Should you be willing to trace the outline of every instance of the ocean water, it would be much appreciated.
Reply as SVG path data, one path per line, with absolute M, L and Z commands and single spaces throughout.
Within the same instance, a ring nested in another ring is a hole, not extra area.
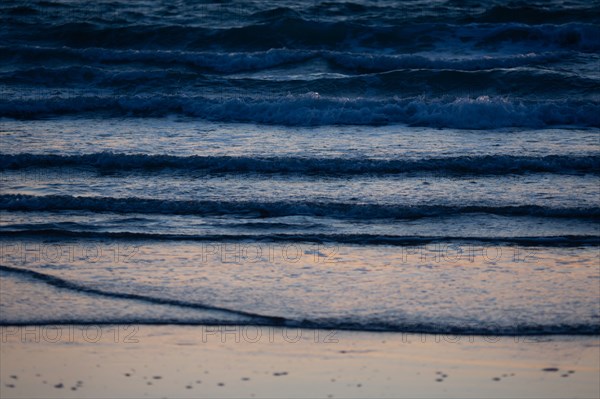
M 3 1 L 0 6 L 0 324 L 88 323 L 239 324 L 397 331 L 496 334 L 600 334 L 600 2 L 438 1 L 180 1 Z

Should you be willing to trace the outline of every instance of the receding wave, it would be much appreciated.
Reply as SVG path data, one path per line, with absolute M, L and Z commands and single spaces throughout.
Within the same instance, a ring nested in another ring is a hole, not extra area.
M 515 244 L 523 246 L 564 247 L 578 246 L 596 246 L 600 244 L 600 236 L 574 235 L 552 236 L 527 236 L 523 237 L 507 236 L 401 236 L 374 234 L 274 234 L 263 235 L 259 234 L 204 234 L 200 235 L 184 234 L 169 234 L 134 232 L 107 232 L 40 228 L 18 229 L 9 230 L 4 228 L 0 228 L 0 237 L 32 237 L 36 236 L 47 237 L 110 239 L 156 241 L 230 242 L 246 241 L 251 242 L 294 243 L 324 243 L 368 245 L 405 246 L 415 246 L 433 243 L 461 243 L 470 242 L 497 244 Z
M 0 271 L 10 272 L 22 274 L 38 280 L 41 280 L 47 284 L 58 288 L 72 290 L 85 293 L 112 297 L 117 298 L 142 301 L 157 304 L 191 308 L 224 312 L 243 316 L 247 316 L 260 319 L 264 319 L 279 324 L 285 319 L 277 317 L 264 316 L 252 313 L 224 308 L 198 303 L 189 302 L 182 300 L 154 297 L 131 293 L 120 293 L 99 289 L 51 275 L 38 272 L 32 270 L 0 265 Z
M 81 211 L 149 214 L 208 215 L 235 215 L 264 218 L 298 215 L 321 217 L 334 217 L 344 219 L 413 219 L 454 215 L 480 213 L 507 216 L 531 216 L 555 218 L 563 218 L 596 219 L 600 218 L 600 208 L 594 207 L 569 208 L 565 207 L 548 207 L 533 205 L 498 206 L 474 205 L 457 206 L 449 205 L 424 205 L 420 206 L 377 204 L 364 204 L 329 202 L 285 202 L 238 201 L 182 200 L 166 200 L 142 198 L 82 197 L 63 195 L 38 196 L 19 194 L 0 195 L 0 209 L 11 211 L 57 211 L 76 210 Z
M 394 97 L 382 99 L 325 97 L 313 92 L 297 95 L 250 97 L 212 97 L 188 95 L 133 95 L 129 96 L 107 95 L 73 95 L 65 96 L 55 95 L 39 98 L 0 98 L 0 117 L 25 118 L 92 113 L 105 113 L 116 116 L 135 116 L 144 117 L 177 114 L 224 122 L 245 122 L 299 126 L 310 126 L 340 124 L 347 125 L 362 125 L 407 124 L 415 126 L 443 127 L 480 129 L 510 127 L 524 127 L 539 128 L 551 126 L 570 126 L 600 127 L 600 102 L 591 100 L 522 100 L 505 97 L 480 96 L 476 97 L 446 96 L 436 98 L 421 96 L 405 98 Z
M 137 169 L 154 170 L 166 169 L 199 170 L 211 173 L 260 173 L 336 175 L 393 174 L 420 172 L 451 174 L 486 174 L 495 175 L 529 173 L 553 173 L 558 174 L 587 173 L 600 174 L 600 156 L 583 156 L 547 155 L 538 157 L 507 155 L 492 155 L 405 160 L 399 159 L 371 159 L 276 157 L 271 158 L 223 156 L 185 156 L 130 154 L 105 152 L 79 155 L 27 154 L 0 154 L 0 169 L 20 169 L 32 167 L 78 167 L 117 170 L 133 170 Z
M 493 323 L 477 320 L 458 322 L 446 322 L 438 320 L 430 322 L 413 321 L 404 317 L 385 321 L 353 319 L 320 318 L 313 320 L 304 318 L 300 320 L 287 317 L 263 315 L 205 304 L 132 293 L 106 290 L 32 270 L 16 267 L 0 265 L 0 272 L 12 273 L 31 278 L 60 289 L 70 290 L 92 295 L 97 295 L 126 300 L 140 301 L 157 305 L 167 305 L 191 309 L 208 310 L 248 317 L 250 321 L 243 321 L 235 324 L 250 325 L 279 326 L 302 328 L 336 329 L 347 330 L 428 333 L 500 335 L 545 335 L 556 334 L 589 335 L 600 333 L 598 324 L 577 323 L 551 324 L 517 324 Z M 88 324 L 132 323 L 141 324 L 175 324 L 196 325 L 231 324 L 230 320 L 218 321 L 218 315 L 212 315 L 209 320 L 178 320 L 171 317 L 167 319 L 148 317 L 135 318 L 130 320 L 104 318 L 83 323 Z M 67 324 L 78 323 L 77 320 L 44 320 L 36 324 Z M 22 324 L 0 318 L 0 325 Z M 35 321 L 29 320 L 26 325 L 36 325 Z

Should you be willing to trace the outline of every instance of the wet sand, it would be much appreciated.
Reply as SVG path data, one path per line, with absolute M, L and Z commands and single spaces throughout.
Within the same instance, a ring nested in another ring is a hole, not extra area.
M 0 351 L 0 394 L 1 398 L 24 397 L 294 397 L 486 397 L 566 397 L 595 398 L 600 396 L 600 339 L 596 337 L 482 337 L 306 330 L 247 327 L 230 327 L 226 330 L 200 326 L 138 326 L 133 329 L 111 326 L 94 327 L 62 326 L 59 339 L 57 328 L 30 327 L 3 327 Z

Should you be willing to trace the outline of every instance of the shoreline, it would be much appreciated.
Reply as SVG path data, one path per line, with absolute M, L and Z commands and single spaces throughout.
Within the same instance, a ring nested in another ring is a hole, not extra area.
M 316 330 L 255 326 L 109 325 L 103 326 L 71 325 L 73 336 L 64 328 L 59 338 L 58 330 L 36 326 L 3 326 L 0 350 L 0 394 L 3 398 L 22 397 L 362 397 L 569 397 L 590 398 L 600 396 L 600 338 L 596 336 L 493 336 L 418 334 L 337 330 Z

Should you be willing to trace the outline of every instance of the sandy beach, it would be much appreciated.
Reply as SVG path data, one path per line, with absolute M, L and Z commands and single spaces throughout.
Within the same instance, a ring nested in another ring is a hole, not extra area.
M 522 398 L 557 397 L 596 398 L 600 393 L 600 342 L 597 337 L 508 337 L 456 336 L 287 329 L 266 327 L 146 326 L 53 326 L 3 327 L 0 363 L 1 398 L 92 397 L 96 398 L 121 397 L 408 397 L 428 398 L 451 397 Z

